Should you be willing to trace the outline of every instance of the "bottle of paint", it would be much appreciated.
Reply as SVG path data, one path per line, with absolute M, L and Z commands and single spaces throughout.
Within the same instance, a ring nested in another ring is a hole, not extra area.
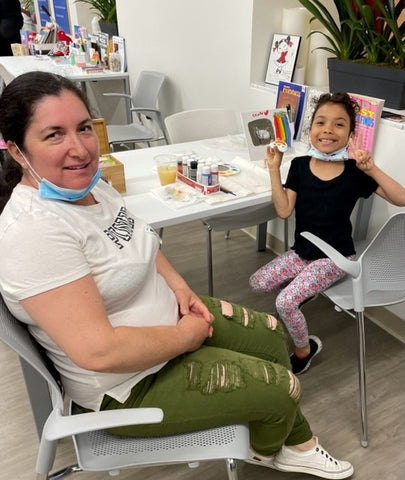
M 218 164 L 214 163 L 211 166 L 211 184 L 214 185 L 218 184 L 219 182 Z
M 208 186 L 211 184 L 211 169 L 209 165 L 204 165 L 202 172 L 202 176 L 201 181 L 202 184 Z

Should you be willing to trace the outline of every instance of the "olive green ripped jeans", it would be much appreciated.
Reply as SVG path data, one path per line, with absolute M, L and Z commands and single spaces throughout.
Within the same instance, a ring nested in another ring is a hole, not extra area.
M 105 395 L 101 410 L 137 407 L 160 407 L 165 414 L 161 424 L 122 427 L 111 430 L 116 434 L 134 436 L 166 435 L 209 428 L 226 424 L 249 423 L 251 445 L 254 450 L 264 455 L 272 455 L 284 445 L 297 445 L 312 438 L 312 432 L 299 407 L 300 387 L 298 379 L 289 371 L 290 365 L 286 340 L 282 325 L 273 316 L 209 297 L 200 297 L 215 317 L 213 335 L 195 352 L 184 354 L 168 362 L 158 373 L 148 376 L 134 387 L 129 398 L 123 404 Z

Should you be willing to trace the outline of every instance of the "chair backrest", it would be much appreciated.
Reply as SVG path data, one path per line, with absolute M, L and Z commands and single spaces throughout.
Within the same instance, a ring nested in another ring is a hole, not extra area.
M 38 435 L 40 437 L 45 422 L 52 410 L 54 404 L 63 410 L 63 397 L 60 386 L 57 380 L 57 374 L 41 346 L 36 342 L 28 331 L 27 327 L 16 319 L 10 312 L 6 306 L 2 297 L 0 295 L 0 339 L 19 355 L 35 421 Z
M 241 133 L 242 129 L 238 115 L 234 110 L 226 109 L 195 109 L 176 113 L 165 118 L 165 123 L 171 143 L 179 143 L 184 142 L 224 136 L 228 135 Z
M 364 294 L 375 291 L 384 291 L 389 292 L 388 297 L 396 298 L 399 302 L 402 294 L 405 300 L 405 212 L 400 212 L 391 216 L 379 231 L 359 258 L 362 270 L 361 274 Z
M 159 93 L 165 79 L 165 75 L 163 73 L 154 71 L 141 71 L 132 96 L 133 107 L 138 107 L 156 109 Z

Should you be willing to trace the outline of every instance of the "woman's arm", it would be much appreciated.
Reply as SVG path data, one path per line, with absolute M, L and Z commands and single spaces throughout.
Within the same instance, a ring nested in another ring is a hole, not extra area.
M 197 295 L 193 292 L 183 278 L 173 267 L 161 251 L 159 251 L 156 260 L 157 269 L 158 273 L 164 277 L 167 283 L 176 296 L 179 305 L 180 315 L 185 315 L 192 313 L 202 316 L 205 320 L 211 324 L 213 320 L 213 316 Z
M 266 163 L 270 176 L 272 199 L 274 206 L 279 217 L 284 218 L 288 218 L 295 208 L 296 194 L 295 192 L 289 189 L 284 189 L 282 183 L 280 170 L 283 154 L 275 147 L 267 146 L 267 154 Z
M 185 352 L 196 350 L 210 334 L 211 326 L 201 315 L 191 313 L 183 316 L 175 326 L 127 327 L 128 326 L 113 327 L 110 323 L 97 287 L 90 274 L 78 280 L 21 301 L 22 305 L 31 317 L 78 366 L 89 370 L 122 373 L 142 370 L 171 359 Z

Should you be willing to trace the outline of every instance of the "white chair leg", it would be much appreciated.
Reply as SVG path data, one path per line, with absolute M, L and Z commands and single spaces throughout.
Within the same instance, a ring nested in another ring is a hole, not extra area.
M 230 458 L 225 460 L 227 469 L 228 479 L 229 480 L 238 480 L 237 469 L 237 463 L 235 459 Z
M 366 381 L 366 369 L 365 346 L 365 335 L 364 316 L 364 312 L 356 312 L 359 344 L 358 361 L 359 382 L 360 400 L 361 426 L 361 447 L 368 447 L 367 415 Z

